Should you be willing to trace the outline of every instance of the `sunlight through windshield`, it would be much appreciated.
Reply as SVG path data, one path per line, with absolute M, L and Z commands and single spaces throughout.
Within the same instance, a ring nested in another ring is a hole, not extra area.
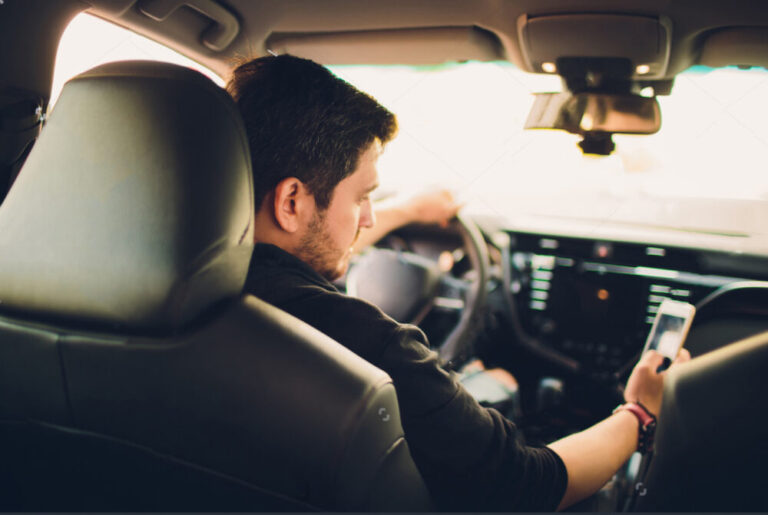
M 764 164 L 768 151 L 768 127 L 763 118 L 768 109 L 768 71 L 698 68 L 678 76 L 671 96 L 661 96 L 662 130 L 651 136 L 614 136 L 617 150 L 609 157 L 586 157 L 577 146 L 578 136 L 556 131 L 526 131 L 522 128 L 533 100 L 531 93 L 562 90 L 559 77 L 524 73 L 508 63 L 469 63 L 429 68 L 353 66 L 332 66 L 335 73 L 373 95 L 398 115 L 401 130 L 397 139 L 389 145 L 380 163 L 383 191 L 438 184 L 453 188 L 465 197 L 471 210 L 500 215 L 507 219 L 521 213 L 627 221 L 658 220 L 665 202 L 705 202 L 724 199 L 721 210 L 697 210 L 690 220 L 670 220 L 670 224 L 701 230 L 765 232 L 763 218 L 755 219 L 755 210 L 764 213 L 768 196 L 768 176 Z
M 616 151 L 608 157 L 585 157 L 577 146 L 578 137 L 564 132 L 522 129 L 533 100 L 531 93 L 562 90 L 559 77 L 525 73 L 508 63 L 468 63 L 428 67 L 386 66 L 332 66 L 333 72 L 378 99 L 398 116 L 401 131 L 380 159 L 381 194 L 440 185 L 454 189 L 468 203 L 467 210 L 512 219 L 525 214 L 654 225 L 666 217 L 665 225 L 693 230 L 762 233 L 768 204 L 768 176 L 764 162 L 768 153 L 768 127 L 764 120 L 768 107 L 768 70 L 752 70 L 695 68 L 677 77 L 671 95 L 659 97 L 662 114 L 661 132 L 650 136 L 615 136 Z M 156 43 L 87 15 L 78 15 L 67 30 L 60 45 L 54 87 L 55 96 L 66 78 L 98 64 L 117 59 L 153 59 L 174 62 L 200 69 L 222 85 L 223 81 L 197 64 Z M 676 207 L 684 204 L 695 208 L 678 211 Z

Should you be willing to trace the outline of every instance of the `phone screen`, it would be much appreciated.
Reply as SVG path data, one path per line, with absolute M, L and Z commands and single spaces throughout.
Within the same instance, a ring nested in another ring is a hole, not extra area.
M 664 356 L 674 359 L 678 352 L 685 334 L 686 318 L 668 313 L 660 313 L 655 329 L 648 342 L 647 349 L 655 350 Z

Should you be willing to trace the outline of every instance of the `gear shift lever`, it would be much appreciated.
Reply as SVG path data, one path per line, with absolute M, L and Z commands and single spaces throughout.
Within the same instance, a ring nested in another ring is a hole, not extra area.
M 550 377 L 545 377 L 540 380 L 538 385 L 536 397 L 536 405 L 538 413 L 551 413 L 556 411 L 562 406 L 564 398 L 564 383 L 561 379 Z

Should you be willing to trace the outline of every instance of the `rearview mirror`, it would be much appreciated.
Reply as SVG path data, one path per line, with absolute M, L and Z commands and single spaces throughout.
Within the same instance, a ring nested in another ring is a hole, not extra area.
M 542 128 L 565 130 L 576 134 L 601 133 L 652 134 L 657 132 L 662 124 L 659 105 L 655 97 L 647 97 L 631 94 L 611 94 L 595 92 L 583 92 L 577 93 L 563 92 L 561 93 L 537 93 L 535 101 L 525 125 L 525 129 Z

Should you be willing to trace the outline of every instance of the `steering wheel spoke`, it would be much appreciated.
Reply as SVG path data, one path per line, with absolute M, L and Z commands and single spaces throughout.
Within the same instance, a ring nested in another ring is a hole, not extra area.
M 480 231 L 471 221 L 460 215 L 454 223 L 453 230 L 458 229 L 464 245 L 450 252 L 451 262 L 447 264 L 444 259 L 432 260 L 411 252 L 396 251 L 388 249 L 372 249 L 360 258 L 347 276 L 347 292 L 377 305 L 387 314 L 400 322 L 419 324 L 435 309 L 454 314 L 457 322 L 442 342 L 431 342 L 437 348 L 441 358 L 448 366 L 457 366 L 472 356 L 471 343 L 474 338 L 474 329 L 482 316 L 487 291 L 488 265 L 487 247 Z M 461 277 L 457 277 L 449 272 L 466 258 L 470 270 L 464 270 Z
M 444 273 L 440 278 L 437 292 L 433 298 L 431 303 L 432 307 L 448 311 L 462 312 L 466 307 L 467 298 L 472 289 L 472 281 L 462 278 L 455 277 L 449 273 Z
M 438 296 L 433 299 L 432 306 L 447 310 L 455 311 L 460 312 L 464 310 L 466 306 L 465 301 L 459 298 L 446 297 L 442 297 Z

